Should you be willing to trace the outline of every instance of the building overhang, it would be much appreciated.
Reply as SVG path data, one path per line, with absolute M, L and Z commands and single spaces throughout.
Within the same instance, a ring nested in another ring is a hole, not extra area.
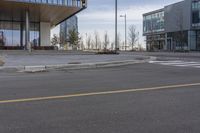
M 0 12 L 3 13 L 0 17 L 1 17 L 0 19 L 4 19 L 9 21 L 9 14 L 12 14 L 13 18 L 11 19 L 15 21 L 20 21 L 25 20 L 25 11 L 28 10 L 29 10 L 30 14 L 30 21 L 33 22 L 49 22 L 51 25 L 51 27 L 58 25 L 61 22 L 85 8 L 85 7 L 66 6 L 58 5 L 43 4 L 37 3 L 31 3 L 11 1 L 1 0 L 0 3 Z

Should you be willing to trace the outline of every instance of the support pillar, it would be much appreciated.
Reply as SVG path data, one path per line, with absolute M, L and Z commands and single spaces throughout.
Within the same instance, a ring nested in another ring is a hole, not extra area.
M 25 15 L 25 49 L 30 51 L 31 50 L 30 41 L 30 21 L 29 14 L 29 10 L 26 10 Z

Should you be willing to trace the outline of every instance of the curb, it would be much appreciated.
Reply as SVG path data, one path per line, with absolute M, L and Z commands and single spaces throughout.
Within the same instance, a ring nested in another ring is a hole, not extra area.
M 62 65 L 48 65 L 46 66 L 46 70 L 58 69 L 73 70 L 82 69 L 95 68 L 99 68 L 114 67 L 126 65 L 141 63 L 145 62 L 143 61 L 116 61 L 114 62 L 108 62 L 92 63 L 81 64 L 75 65 L 68 64 Z
M 0 67 L 0 71 L 3 70 L 1 71 L 12 72 L 25 72 L 29 73 L 28 72 L 32 73 L 39 72 L 43 72 L 53 70 L 58 70 L 62 69 L 67 70 L 74 70 L 83 69 L 98 68 L 115 67 L 120 66 L 134 64 L 138 63 L 142 63 L 145 61 L 127 61 L 129 62 L 125 61 L 127 62 L 111 62 L 105 63 L 107 62 L 101 63 L 95 63 L 79 64 L 74 65 L 70 64 L 54 65 L 35 66 L 16 66 L 4 67 Z
M 120 61 L 104 62 L 94 63 L 76 64 L 63 64 L 51 65 L 47 65 L 29 66 L 6 66 L 0 67 L 0 71 L 13 72 L 25 72 L 29 73 L 44 72 L 52 70 L 63 70 L 61 69 L 68 70 L 74 70 L 85 69 L 98 68 L 102 68 L 117 67 L 122 66 L 135 64 L 144 63 L 154 60 L 156 60 L 156 57 L 150 57 L 149 59 L 139 60 L 130 60 Z

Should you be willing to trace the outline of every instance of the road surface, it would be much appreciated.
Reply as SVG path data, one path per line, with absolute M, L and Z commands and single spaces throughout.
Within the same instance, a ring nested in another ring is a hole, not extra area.
M 72 71 L 55 71 L 43 73 L 37 73 L 33 74 L 25 73 L 0 73 L 0 133 L 196 133 L 200 132 L 199 122 L 200 124 L 200 68 L 165 65 L 154 63 L 139 64 L 120 67 L 101 69 L 80 70 Z

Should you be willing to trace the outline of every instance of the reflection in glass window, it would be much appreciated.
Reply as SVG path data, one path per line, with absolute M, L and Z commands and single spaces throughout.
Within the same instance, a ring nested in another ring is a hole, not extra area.
M 34 46 L 39 46 L 39 23 L 31 23 L 30 28 L 30 41 L 33 47 Z
M 143 21 L 143 32 L 145 33 L 156 32 L 160 31 L 164 31 L 164 11 L 160 11 L 162 12 L 159 12 L 151 14 L 144 16 Z
M 1 39 L 1 43 L 5 46 L 20 46 L 20 23 L 18 22 L 14 22 L 0 21 L 0 27 Z
M 192 4 L 192 25 L 195 26 L 200 26 L 200 1 L 193 1 Z

